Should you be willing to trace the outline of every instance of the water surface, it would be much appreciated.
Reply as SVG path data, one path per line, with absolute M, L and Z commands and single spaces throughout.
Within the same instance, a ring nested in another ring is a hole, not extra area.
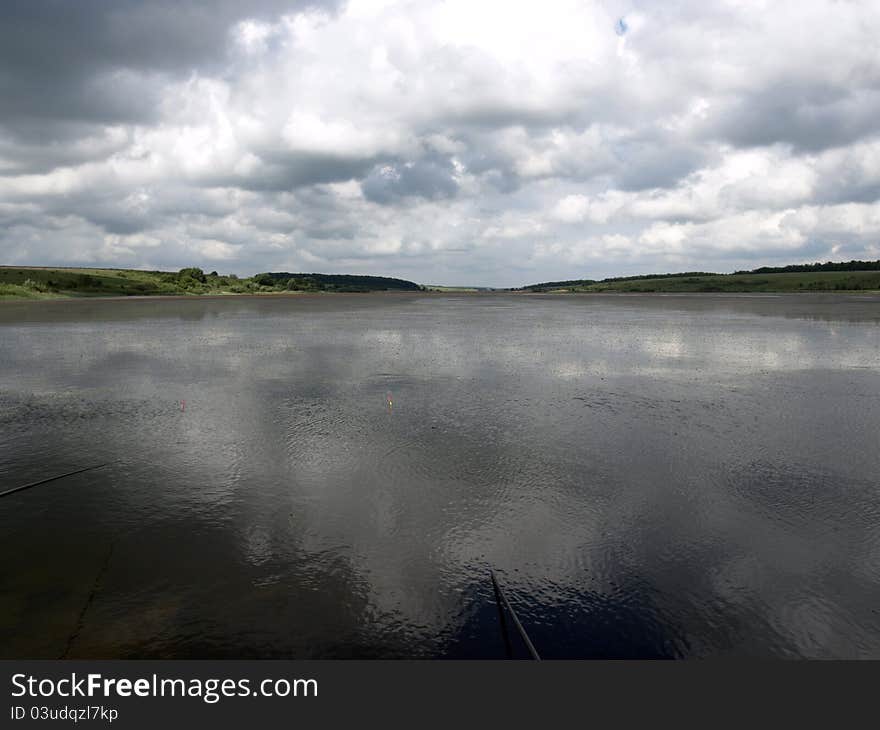
M 0 499 L 0 654 L 4 657 L 502 657 L 503 647 L 487 569 L 493 566 L 538 649 L 545 657 L 880 657 L 880 297 L 840 295 L 673 295 L 605 296 L 393 294 L 209 299 L 0 303 L 0 490 L 105 460 L 110 466 Z

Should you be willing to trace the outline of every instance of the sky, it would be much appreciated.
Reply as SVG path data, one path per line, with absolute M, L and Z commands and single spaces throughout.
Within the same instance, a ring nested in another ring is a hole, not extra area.
M 547 0 L 541 2 L 338 0 L 217 0 L 3 0 L 0 14 L 0 264 L 178 269 L 187 266 L 243 275 L 264 271 L 376 274 L 435 284 L 515 286 L 542 281 L 675 271 L 726 271 L 800 262 L 880 258 L 880 2 L 836 0 L 606 2 Z

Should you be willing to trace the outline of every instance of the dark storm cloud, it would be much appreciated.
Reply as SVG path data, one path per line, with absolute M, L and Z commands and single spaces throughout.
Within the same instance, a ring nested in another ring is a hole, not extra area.
M 57 225 L 48 221 L 68 221 L 75 218 L 108 234 L 127 235 L 141 233 L 167 226 L 172 227 L 184 221 L 189 225 L 221 219 L 237 211 L 240 204 L 217 191 L 205 191 L 186 186 L 169 184 L 160 188 L 135 189 L 122 196 L 112 189 L 102 187 L 78 191 L 64 196 L 55 196 L 44 200 L 38 212 L 33 210 L 15 215 L 16 222 L 41 228 Z M 5 218 L 0 210 L 0 224 L 6 225 Z
M 239 19 L 273 19 L 281 13 L 311 7 L 335 8 L 340 3 L 335 0 L 251 0 L 245 3 L 234 0 L 78 0 L 4 0 L 0 9 L 0 62 L 5 70 L 25 81 L 47 80 L 88 76 L 105 70 L 122 68 L 143 71 L 161 71 L 177 75 L 221 61 L 226 57 L 229 28 Z
M 417 197 L 434 200 L 453 197 L 459 189 L 455 177 L 455 170 L 450 160 L 437 157 L 433 158 L 428 157 L 419 161 L 381 165 L 374 167 L 361 184 L 364 195 L 368 200 L 387 205 L 406 197 Z
M 219 70 L 227 54 L 229 27 L 242 18 L 275 18 L 280 12 L 321 5 L 333 10 L 336 0 L 255 0 L 245 3 L 229 0 L 206 1 L 190 0 L 72 0 L 3 0 L 0 11 L 0 124 L 18 137 L 33 139 L 35 133 L 44 138 L 66 140 L 81 130 L 76 123 L 108 124 L 139 121 L 147 123 L 156 119 L 156 105 L 165 77 L 182 77 L 197 69 Z
M 277 149 L 273 151 L 260 150 L 261 165 L 254 171 L 238 176 L 222 176 L 215 178 L 207 177 L 206 183 L 211 184 L 236 186 L 248 190 L 266 192 L 277 192 L 294 190 L 302 186 L 340 182 L 364 177 L 377 161 L 376 157 L 365 158 L 352 155 L 300 152 L 293 152 Z
M 115 134 L 82 122 L 66 122 L 35 120 L 18 130 L 16 135 L 0 127 L 0 161 L 0 173 L 24 174 L 48 172 L 59 166 L 76 165 L 103 158 L 122 151 L 131 143 L 131 136 L 121 128 Z
M 876 88 L 849 88 L 805 80 L 779 82 L 722 102 L 714 112 L 708 132 L 741 147 L 755 147 L 780 143 L 789 144 L 801 151 L 814 152 L 855 142 L 877 132 L 877 121 L 880 116 L 880 85 Z
M 855 203 L 870 204 L 880 200 L 880 179 L 865 181 L 862 176 L 855 173 L 848 174 L 845 170 L 841 176 L 836 176 L 831 179 L 821 179 L 816 191 L 815 200 L 827 204 L 834 204 Z
M 705 151 L 689 140 L 682 141 L 669 138 L 665 135 L 654 133 L 644 134 L 624 140 L 614 145 L 613 152 L 618 164 L 614 173 L 615 186 L 626 191 L 639 191 L 657 188 L 672 188 L 683 178 L 705 164 L 707 156 Z

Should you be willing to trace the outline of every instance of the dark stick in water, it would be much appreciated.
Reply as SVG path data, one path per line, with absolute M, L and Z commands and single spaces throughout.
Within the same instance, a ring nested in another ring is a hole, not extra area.
M 495 579 L 494 573 L 490 570 L 490 576 L 492 581 L 495 598 L 498 611 L 500 627 L 505 647 L 505 651 L 507 659 L 512 659 L 512 649 L 508 632 L 506 619 L 504 613 L 504 605 L 501 596 L 499 587 Z
M 527 648 L 533 660 L 540 660 L 538 653 L 528 636 L 524 628 L 520 622 L 513 608 L 510 604 L 506 596 L 501 589 L 496 580 L 494 572 L 490 570 L 490 576 L 496 593 L 501 599 L 504 605 L 510 613 L 511 618 L 516 628 Z
M 93 601 L 101 585 L 104 576 L 108 569 L 115 545 L 115 539 L 110 545 L 107 553 L 90 592 L 80 612 L 72 634 L 68 638 L 63 654 L 58 659 L 66 659 L 74 642 L 78 637 L 82 630 L 87 612 Z
M 13 493 L 27 489 L 70 476 L 92 470 L 102 468 L 108 464 L 101 464 L 94 466 L 88 467 L 38 481 L 20 486 L 1 492 L 0 493 L 0 497 L 4 497 Z

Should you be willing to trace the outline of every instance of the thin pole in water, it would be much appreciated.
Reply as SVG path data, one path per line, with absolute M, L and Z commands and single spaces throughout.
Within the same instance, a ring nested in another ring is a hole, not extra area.
M 20 486 L 1 492 L 0 493 L 0 497 L 2 497 L 24 490 L 77 474 L 101 468 L 108 464 L 99 464 L 101 465 L 92 466 L 80 469 L 70 472 L 31 483 Z
M 531 655 L 532 659 L 540 661 L 541 659 L 538 653 L 517 616 L 516 613 L 498 584 L 495 576 L 494 571 L 490 570 L 490 575 L 497 598 L 500 598 L 504 605 L 510 613 L 512 621 Z
M 504 613 L 504 607 L 501 596 L 499 587 L 495 578 L 494 574 L 490 569 L 490 575 L 498 611 L 500 626 L 504 642 L 506 655 L 508 659 L 512 659 L 512 649 L 508 632 L 507 625 Z

